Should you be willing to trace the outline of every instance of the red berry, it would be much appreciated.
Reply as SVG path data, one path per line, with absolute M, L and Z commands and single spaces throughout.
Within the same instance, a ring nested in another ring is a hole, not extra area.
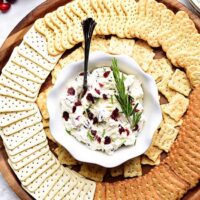
M 101 83 L 100 84 L 99 82 L 99 86 L 102 87 L 105 85 Z
M 119 116 L 119 111 L 117 107 L 115 110 L 114 109 L 111 115 L 111 118 L 116 121 L 117 121 L 117 119 Z
M 106 94 L 103 94 L 103 99 L 105 100 L 109 99 L 108 98 Z
M 74 94 L 75 96 L 75 91 L 73 87 L 69 87 L 71 88 L 68 88 L 67 93 L 68 91 L 68 94 L 73 96 Z
M 126 131 L 125 130 L 122 126 L 121 126 L 120 125 L 118 132 L 119 130 L 120 135 L 121 134 Z
M 95 92 L 100 95 L 100 90 L 99 90 L 95 88 Z
M 68 121 L 69 117 L 69 113 L 65 111 L 64 113 L 63 111 L 63 118 L 66 120 L 64 121 Z
M 106 78 L 109 76 L 110 72 L 111 71 L 106 71 L 106 73 L 105 71 L 103 75 L 105 79 Z
M 106 144 L 110 144 L 111 142 L 111 138 L 108 136 L 106 136 L 104 142 L 105 146 Z
M 87 100 L 92 102 L 93 104 L 94 102 L 94 98 L 91 93 L 88 93 L 86 97 Z
M 10 6 L 10 3 L 2 3 L 4 2 L 0 3 L 0 10 L 3 12 L 7 12 L 10 8 L 11 4 Z

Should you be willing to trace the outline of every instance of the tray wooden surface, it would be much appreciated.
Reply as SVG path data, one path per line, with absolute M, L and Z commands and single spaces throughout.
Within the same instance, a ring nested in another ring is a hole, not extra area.
M 32 11 L 16 26 L 5 41 L 3 45 L 0 49 L 0 72 L 5 64 L 8 60 L 11 54 L 14 47 L 20 43 L 24 35 L 29 29 L 36 19 L 44 16 L 45 14 L 54 10 L 58 7 L 64 5 L 71 0 L 47 0 Z M 1 173 L 12 189 L 18 196 L 21 199 L 25 200 L 29 200 L 34 199 L 28 195 L 22 188 L 14 173 L 12 171 L 7 162 L 7 155 L 5 151 L 2 139 L 0 137 L 0 171 Z M 200 32 L 200 18 L 197 16 L 176 0 L 156 0 L 163 3 L 169 8 L 175 12 L 182 10 L 188 13 L 190 17 L 194 22 L 199 32 Z M 200 183 L 196 187 L 187 192 L 187 193 L 183 198 L 183 200 L 200 200 Z M 163 56 L 162 50 L 157 50 L 157 56 L 159 57 Z M 48 85 L 50 78 L 48 78 L 42 89 Z M 145 170 L 146 172 L 149 171 L 148 166 Z

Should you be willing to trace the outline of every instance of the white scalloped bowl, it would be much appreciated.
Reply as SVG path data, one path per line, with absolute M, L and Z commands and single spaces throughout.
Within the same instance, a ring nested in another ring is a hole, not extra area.
M 154 133 L 160 124 L 162 119 L 162 115 L 158 98 L 158 92 L 157 87 L 155 82 L 151 76 L 143 72 L 136 62 L 131 58 L 125 55 L 111 55 L 101 52 L 90 53 L 89 64 L 89 70 L 91 71 L 98 67 L 107 66 L 111 66 L 112 59 L 115 57 L 118 61 L 119 65 L 121 71 L 127 74 L 134 74 L 138 79 L 142 81 L 142 86 L 144 93 L 144 113 L 146 121 L 142 130 L 139 134 L 135 145 L 129 146 L 124 146 L 115 151 L 113 155 L 107 155 L 106 153 L 99 151 L 94 151 L 90 149 L 84 144 L 75 139 L 74 137 L 66 133 L 62 117 L 62 113 L 60 105 L 61 97 L 65 91 L 68 80 L 71 79 L 83 71 L 83 60 L 78 62 L 72 63 L 62 69 L 54 86 L 47 99 L 47 104 L 48 110 L 50 117 L 50 129 L 52 134 L 56 141 L 64 147 L 71 153 L 73 157 L 80 161 L 84 162 L 97 164 L 108 168 L 115 167 L 121 164 L 130 159 L 138 156 L 142 154 L 147 150 L 151 143 Z

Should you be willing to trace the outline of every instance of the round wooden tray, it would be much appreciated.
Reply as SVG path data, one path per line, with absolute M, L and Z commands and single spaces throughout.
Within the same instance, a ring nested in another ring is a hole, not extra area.
M 6 40 L 3 45 L 0 49 L 0 72 L 10 56 L 14 47 L 20 43 L 24 35 L 37 18 L 43 17 L 47 13 L 54 10 L 58 7 L 64 5 L 71 0 L 47 0 L 36 8 L 31 12 L 15 27 Z M 25 200 L 29 200 L 34 199 L 28 195 L 22 188 L 14 173 L 12 171 L 7 162 L 7 155 L 4 148 L 3 142 L 0 137 L 0 171 L 3 176 L 13 190 L 19 197 L 21 199 Z M 175 0 L 156 0 L 163 3 L 169 8 L 175 12 L 182 10 L 188 13 L 190 17 L 194 22 L 199 32 L 200 32 L 200 21 L 199 17 L 194 14 L 190 11 L 183 5 Z M 199 184 L 187 193 L 183 198 L 183 200 L 200 200 L 200 184 Z M 49 83 L 45 83 L 46 86 Z M 42 89 L 45 87 L 43 85 Z M 47 79 L 47 81 L 51 79 Z

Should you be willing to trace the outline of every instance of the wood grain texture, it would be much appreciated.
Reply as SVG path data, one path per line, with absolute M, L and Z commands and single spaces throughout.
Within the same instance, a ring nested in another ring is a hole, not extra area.
M 71 0 L 48 0 L 36 8 L 31 12 L 15 27 L 6 40 L 0 50 L 0 72 L 3 67 L 7 61 L 14 47 L 20 43 L 24 35 L 28 30 L 35 20 L 39 18 L 44 16 L 47 13 L 51 11 L 56 9 L 58 7 L 65 4 Z M 22 188 L 19 182 L 7 163 L 7 157 L 3 144 L 2 140 L 0 138 L 0 170 L 5 179 L 13 190 L 19 197 L 20 199 L 25 200 L 30 200 L 32 199 Z M 199 17 L 194 14 L 190 11 L 183 5 L 175 0 L 157 0 L 160 2 L 164 3 L 169 8 L 175 12 L 179 11 L 180 10 L 186 11 L 194 22 L 196 26 L 200 33 L 200 21 Z M 200 198 L 200 185 L 196 185 L 198 186 L 194 188 L 187 193 L 183 199 L 184 200 L 199 200 Z M 49 84 L 47 83 L 50 81 L 46 81 L 45 86 L 42 87 L 45 87 Z

